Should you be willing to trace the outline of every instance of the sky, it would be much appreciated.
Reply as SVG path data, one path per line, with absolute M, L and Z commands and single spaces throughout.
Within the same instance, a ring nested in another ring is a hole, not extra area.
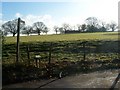
M 48 0 L 40 1 L 35 0 L 30 2 L 23 0 L 23 2 L 19 1 L 15 2 L 15 0 L 10 0 L 12 1 L 7 0 L 3 0 L 5 1 L 2 1 L 2 10 L 0 14 L 1 17 L 2 15 L 2 21 L 0 17 L 0 21 L 4 22 L 15 19 L 19 17 L 20 17 L 24 20 L 25 20 L 27 25 L 31 25 L 35 22 L 40 21 L 44 22 L 51 30 L 50 29 L 51 34 L 53 32 L 52 29 L 54 25 L 60 26 L 64 23 L 70 23 L 68 24 L 75 26 L 73 25 L 85 23 L 85 19 L 86 19 L 89 17 L 95 17 L 98 19 L 108 23 L 112 21 L 118 22 L 118 1 L 120 0 L 80 0 L 74 1 L 62 0 L 57 2 L 52 0 L 53 1 Z

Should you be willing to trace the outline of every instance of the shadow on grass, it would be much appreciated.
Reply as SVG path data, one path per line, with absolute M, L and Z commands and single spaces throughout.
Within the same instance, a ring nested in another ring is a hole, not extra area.
M 94 61 L 86 61 L 72 62 L 64 61 L 60 62 L 56 62 L 52 63 L 49 65 L 45 65 L 44 67 L 40 68 L 35 67 L 31 65 L 27 66 L 24 64 L 23 63 L 19 64 L 15 65 L 17 64 L 13 64 L 7 65 L 9 64 L 4 64 L 2 67 L 3 72 L 1 73 L 3 74 L 2 77 L 3 79 L 2 84 L 4 85 L 16 83 L 20 82 L 24 82 L 34 80 L 47 79 L 47 80 L 51 78 L 56 78 L 60 77 L 60 72 L 62 72 L 61 77 L 73 75 L 83 73 L 88 73 L 98 71 L 102 71 L 112 69 L 120 69 L 120 61 L 119 59 L 115 59 L 111 61 L 107 60 L 101 61 L 103 60 L 96 61 L 98 60 Z

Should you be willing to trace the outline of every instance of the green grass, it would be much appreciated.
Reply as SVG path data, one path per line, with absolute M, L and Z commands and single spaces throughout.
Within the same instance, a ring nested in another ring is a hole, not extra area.
M 118 32 L 98 32 L 100 33 L 96 32 L 98 33 L 87 33 L 73 34 L 68 34 L 54 35 L 43 35 L 37 36 L 39 35 L 29 36 L 21 36 L 20 39 L 21 42 L 51 42 L 55 41 L 53 42 L 60 41 L 67 41 L 82 40 L 118 40 Z M 16 41 L 16 37 L 7 37 L 5 38 L 6 42 L 4 43 L 15 43 Z

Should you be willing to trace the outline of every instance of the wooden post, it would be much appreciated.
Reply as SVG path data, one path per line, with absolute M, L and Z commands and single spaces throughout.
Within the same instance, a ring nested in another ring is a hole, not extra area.
M 17 46 L 16 59 L 16 64 L 19 60 L 19 42 L 20 30 L 20 18 L 18 18 L 18 22 L 17 29 Z
M 86 52 L 85 47 L 85 42 L 83 42 L 83 51 L 84 49 L 83 54 L 83 58 L 84 62 L 86 58 L 86 54 L 85 50 Z
M 51 59 L 52 47 L 52 42 L 50 43 L 49 52 L 49 56 L 48 69 L 48 77 L 50 77 L 52 72 L 51 69 L 52 68 L 51 65 Z
M 30 65 L 30 56 L 29 49 L 29 45 L 27 45 L 27 55 L 28 61 L 28 65 Z
M 52 47 L 52 43 L 50 43 L 49 54 L 49 60 L 48 64 L 52 63 L 51 62 L 51 57 Z

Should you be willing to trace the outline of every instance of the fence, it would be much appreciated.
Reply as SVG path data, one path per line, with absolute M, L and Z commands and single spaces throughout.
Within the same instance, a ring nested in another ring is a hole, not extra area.
M 25 43 L 21 43 L 20 46 L 20 59 L 19 63 L 22 63 L 22 65 L 14 65 L 16 58 L 16 45 L 14 44 L 8 44 L 3 45 L 3 49 L 2 53 L 3 57 L 2 61 L 3 63 L 3 84 L 8 83 L 7 81 L 13 82 L 16 81 L 30 80 L 32 78 L 36 79 L 34 78 L 53 77 L 58 77 L 61 72 L 62 72 L 62 76 L 75 74 L 80 73 L 86 73 L 94 71 L 111 69 L 118 68 L 120 68 L 119 51 L 119 41 L 64 41 L 60 42 L 51 42 Z
M 75 62 L 83 60 L 84 61 L 105 60 L 109 60 L 118 59 L 119 49 L 119 41 L 70 41 L 66 41 L 64 42 L 50 42 L 34 43 L 35 44 L 31 43 L 28 44 L 24 43 L 20 45 L 20 62 L 25 62 L 29 64 L 34 62 L 31 62 L 37 59 L 34 57 L 37 55 L 41 56 L 39 57 L 40 61 L 42 61 L 50 63 L 52 60 L 52 62 L 65 61 L 71 61 Z M 10 44 L 12 45 L 4 45 L 3 48 L 3 62 L 10 62 L 11 59 L 11 62 L 15 61 L 16 49 L 16 45 L 14 44 Z

